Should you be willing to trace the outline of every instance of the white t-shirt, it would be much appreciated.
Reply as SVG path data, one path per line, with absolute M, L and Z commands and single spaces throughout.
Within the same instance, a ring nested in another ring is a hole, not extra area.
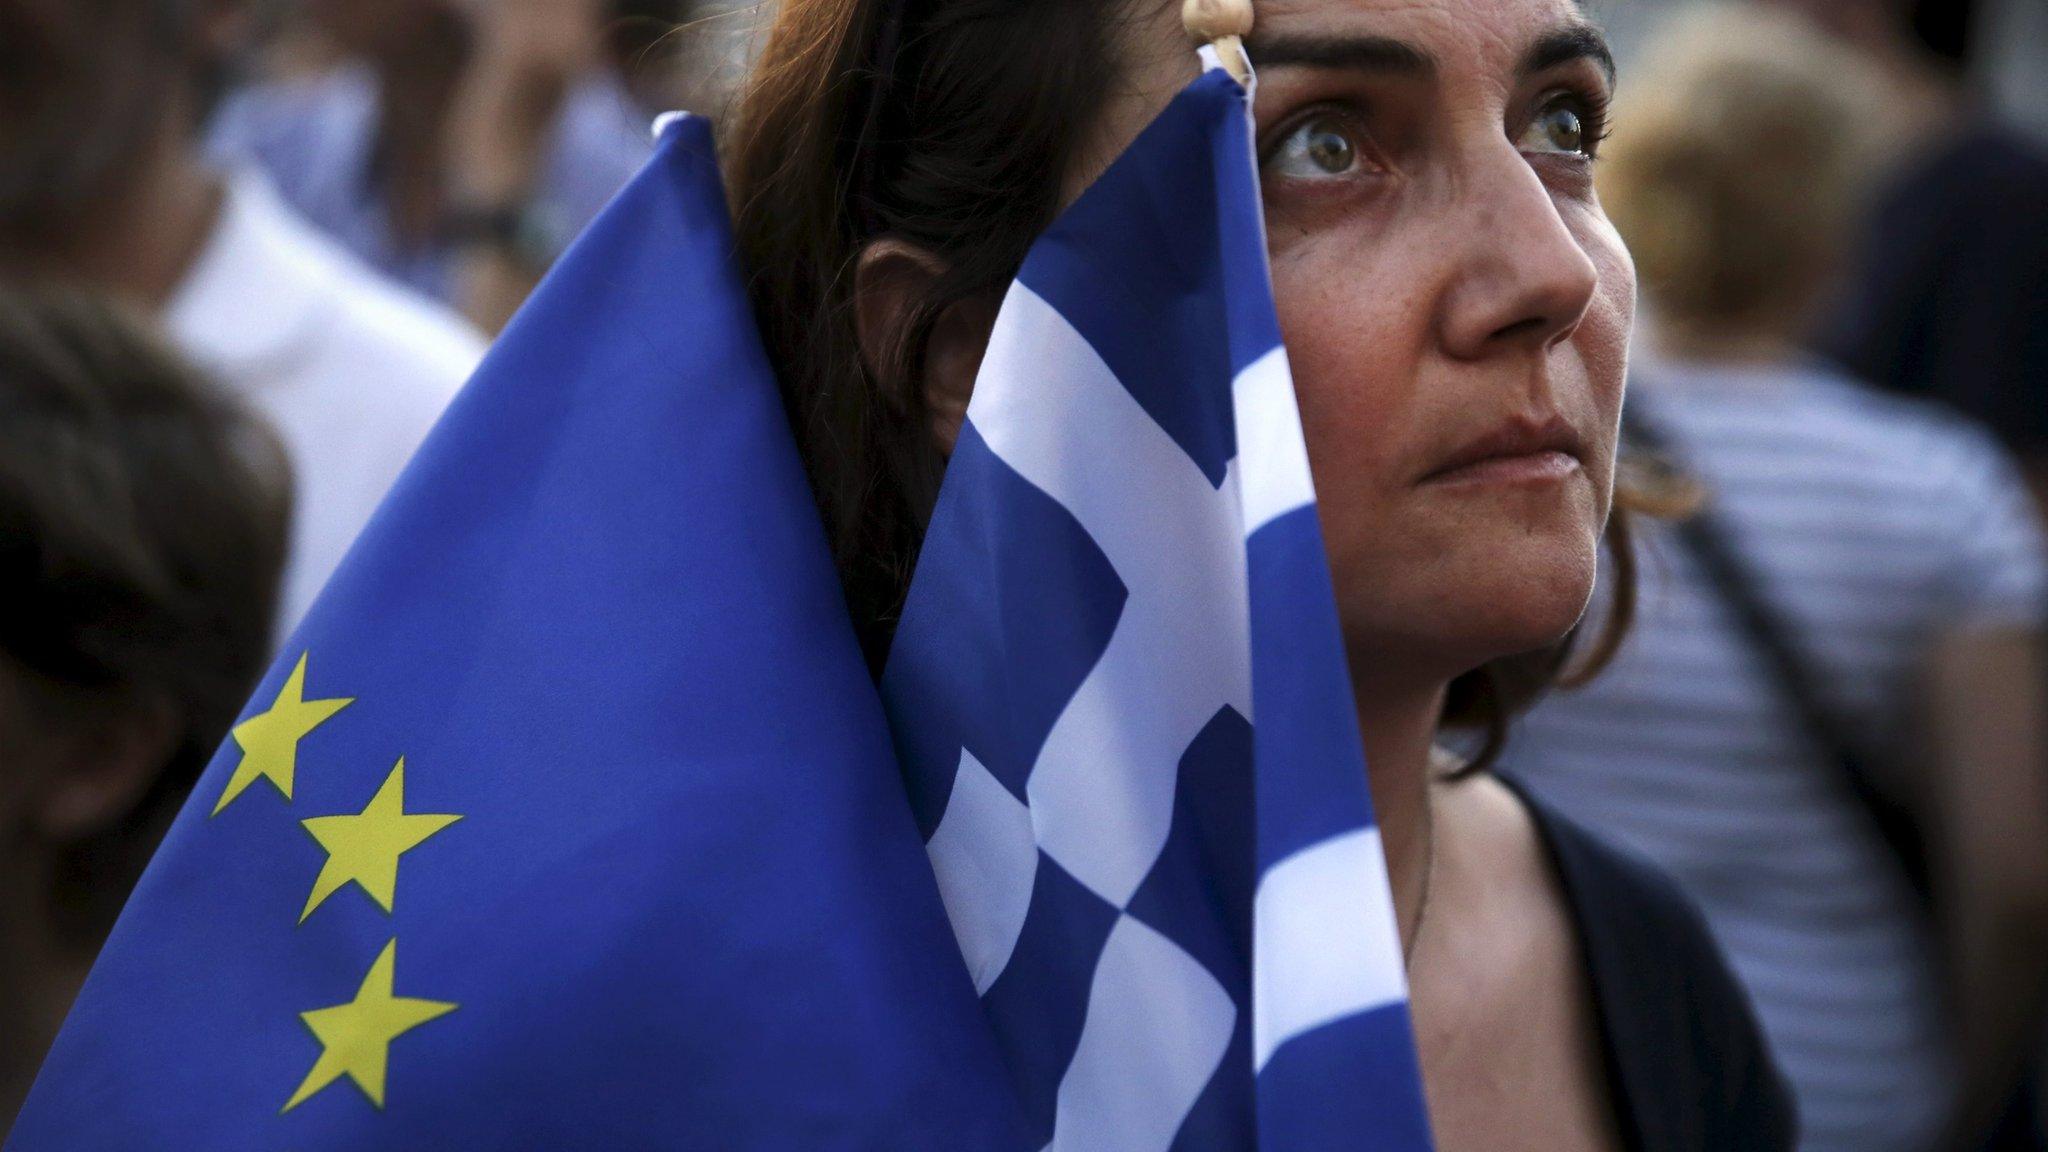
M 1719 595 L 1664 524 L 1641 522 L 1638 620 L 1615 663 L 1584 690 L 1555 693 L 1522 720 L 1505 761 L 1567 814 L 1651 856 L 1697 899 L 1756 1005 L 1765 1031 L 1800 1100 L 1805 1152 L 1909 1152 L 1930 1146 L 1952 1084 L 1932 948 L 1914 898 L 1887 848 Z M 1645 366 L 1631 394 L 1709 489 L 1718 518 L 1797 639 L 1837 712 L 1877 746 L 1901 748 L 1930 643 L 1951 630 L 2039 623 L 2048 604 L 2048 548 L 2028 492 L 2008 456 L 1984 430 L 1930 404 L 1881 394 L 1814 365 L 1742 369 L 1668 363 Z
M 280 640 L 294 628 L 424 437 L 481 357 L 486 341 L 455 314 L 383 280 L 287 210 L 261 176 L 242 171 L 231 177 L 220 221 L 163 314 L 166 329 L 186 356 L 270 421 L 284 442 L 294 473 L 293 528 L 278 620 Z

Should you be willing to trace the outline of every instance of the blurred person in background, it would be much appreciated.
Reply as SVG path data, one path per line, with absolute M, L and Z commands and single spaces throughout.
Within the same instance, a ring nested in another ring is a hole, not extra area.
M 155 312 L 180 351 L 273 423 L 287 446 L 297 479 L 298 509 L 280 615 L 281 637 L 305 610 L 483 350 L 482 339 L 456 316 L 383 280 L 286 209 L 261 174 L 247 169 L 225 174 L 207 165 L 197 132 L 244 30 L 244 6 L 236 0 L 0 0 L 0 269 L 30 281 L 93 285 Z
M 1871 391 L 1798 348 L 1837 267 L 1867 168 L 1871 137 L 1894 127 L 1872 112 L 1875 81 L 1856 57 L 1790 13 L 1729 6 L 1685 17 L 1642 61 L 1602 161 L 1602 194 L 1639 264 L 1645 299 L 1646 347 L 1629 397 L 1629 422 L 1704 486 L 1704 508 L 1690 523 L 1645 527 L 1638 629 L 1606 677 L 1541 704 L 1524 721 L 1509 756 L 1535 788 L 1569 813 L 1628 842 L 1672 871 L 1704 907 L 1797 1091 L 1809 1152 L 1905 1152 L 1966 1145 L 2013 1086 L 2048 962 L 2048 756 L 2042 737 L 2043 676 L 2039 635 L 2048 583 L 2041 528 L 2018 471 L 1988 432 L 1932 405 Z
M 38 294 L 0 285 L 0 990 L 0 1132 L 8 1126 L 93 959 L 150 853 L 268 662 L 290 504 L 289 470 L 273 434 L 229 396 L 205 385 L 133 319 L 101 299 L 68 293 Z
M 303 0 L 296 33 L 322 41 L 335 58 L 330 67 L 252 85 L 227 99 L 209 133 L 215 154 L 249 158 L 268 171 L 290 203 L 364 259 L 416 289 L 448 301 L 489 331 L 500 329 L 554 259 L 651 154 L 649 99 L 664 91 L 656 46 L 685 10 L 681 0 Z
M 1858 376 L 1897 392 L 1940 399 L 1987 423 L 2019 455 L 2038 497 L 2048 506 L 2048 145 L 2003 121 L 1969 86 L 1965 70 L 1985 3 L 1963 0 L 1776 0 L 1813 16 L 1828 32 L 1866 55 L 1877 68 L 1881 91 L 1866 114 L 1884 125 L 1895 158 L 1882 190 L 1866 212 L 1839 299 L 1820 323 L 1813 345 Z

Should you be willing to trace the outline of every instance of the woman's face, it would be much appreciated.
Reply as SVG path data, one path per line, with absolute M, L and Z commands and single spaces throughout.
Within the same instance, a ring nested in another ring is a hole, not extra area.
M 1596 571 L 1596 546 L 1607 517 L 1636 280 L 1630 259 L 1595 198 L 1591 164 L 1611 84 L 1604 47 L 1569 0 L 1258 0 L 1250 51 L 1260 77 L 1255 107 L 1275 298 L 1296 381 L 1322 523 L 1356 676 L 1451 677 L 1496 657 L 1548 645 L 1565 633 L 1584 610 Z M 1185 65 L 1161 57 L 1134 88 L 1154 93 L 1185 80 Z M 1135 127 L 1150 115 L 1135 106 L 1112 110 L 1109 121 Z

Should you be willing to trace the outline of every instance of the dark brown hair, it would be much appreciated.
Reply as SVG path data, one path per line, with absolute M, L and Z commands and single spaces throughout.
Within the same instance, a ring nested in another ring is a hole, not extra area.
M 267 663 L 287 536 L 291 484 L 283 452 L 269 430 L 195 376 L 116 306 L 82 294 L 19 291 L 0 285 L 0 670 L 28 705 L 26 742 L 96 724 L 130 707 L 164 708 L 173 722 L 177 742 L 147 796 L 124 822 L 75 847 L 65 862 L 57 906 L 98 931 L 118 907 L 168 814 L 195 782 Z
M 823 513 L 848 599 L 871 662 L 883 659 L 944 468 L 916 375 L 932 323 L 953 303 L 1002 291 L 1060 207 L 1063 184 L 1120 71 L 1120 34 L 1131 0 L 784 0 L 733 125 L 727 162 L 738 237 L 762 331 Z M 937 254 L 946 269 L 919 303 L 899 347 L 886 350 L 880 375 L 865 368 L 853 317 L 852 271 L 864 243 L 887 234 Z M 1570 639 L 1550 649 L 1494 662 L 1453 682 L 1444 722 L 1479 727 L 1487 734 L 1482 761 L 1497 753 L 1511 715 L 1561 675 Z M 1610 655 L 1633 609 L 1633 556 L 1618 546 L 1613 617 L 1592 662 Z M 1620 497 L 1609 542 L 1626 544 L 1628 498 Z

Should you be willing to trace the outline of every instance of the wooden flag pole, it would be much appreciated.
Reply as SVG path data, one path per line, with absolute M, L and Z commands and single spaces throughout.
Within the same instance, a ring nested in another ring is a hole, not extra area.
M 1249 81 L 1250 67 L 1242 39 L 1251 32 L 1253 25 L 1252 0 L 1183 0 L 1183 23 L 1187 32 L 1196 45 L 1213 45 L 1226 69 L 1242 84 Z

